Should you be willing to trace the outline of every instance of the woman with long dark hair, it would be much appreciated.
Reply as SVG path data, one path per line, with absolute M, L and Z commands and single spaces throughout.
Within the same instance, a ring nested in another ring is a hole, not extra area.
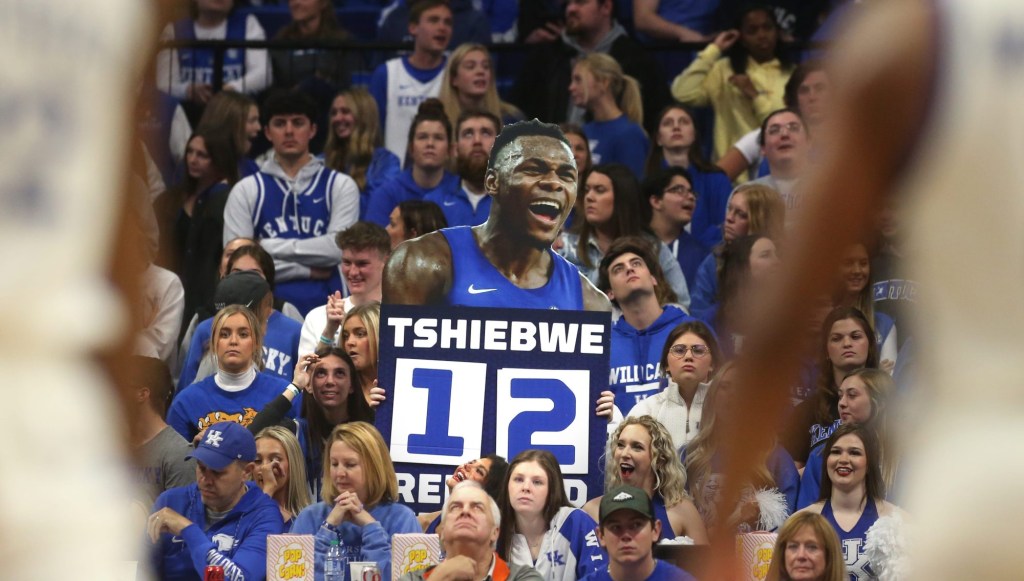
M 835 430 L 824 446 L 826 456 L 822 474 L 822 484 L 818 502 L 808 507 L 803 511 L 818 513 L 830 523 L 838 536 L 844 552 L 844 560 L 850 581 L 869 581 L 877 578 L 870 561 L 865 552 L 868 537 L 882 517 L 902 516 L 899 508 L 885 500 L 886 490 L 879 465 L 881 448 L 872 429 L 856 424 L 844 424 Z M 898 528 L 900 518 L 889 520 L 884 526 Z
M 585 512 L 572 506 L 567 498 L 559 465 L 553 454 L 545 450 L 527 450 L 517 455 L 509 465 L 499 499 L 501 521 L 497 547 L 498 554 L 510 564 L 534 567 L 546 581 L 575 581 L 606 565 L 600 547 L 588 541 L 588 536 L 592 535 L 597 523 Z M 553 554 L 563 554 L 563 559 L 552 559 Z
M 691 187 L 697 200 L 690 224 L 690 233 L 699 241 L 709 247 L 721 242 L 722 233 L 721 228 L 725 216 L 728 200 L 733 188 L 731 182 L 721 169 L 707 161 L 701 147 L 700 133 L 690 109 L 680 103 L 672 103 L 660 112 L 657 132 L 654 136 L 645 167 L 645 176 L 650 177 L 662 168 L 679 167 L 687 171 Z
M 422 200 L 408 200 L 401 203 L 391 212 L 386 229 L 390 237 L 392 250 L 405 241 L 449 226 L 440 207 L 433 202 Z
M 374 411 L 362 395 L 360 380 L 354 364 L 346 352 L 338 348 L 331 348 L 316 354 L 307 354 L 296 364 L 293 380 L 282 392 L 256 415 L 249 427 L 250 431 L 256 433 L 269 426 L 283 424 L 298 435 L 306 460 L 306 471 L 311 490 L 319 491 L 321 471 L 319 467 L 325 444 L 332 430 L 338 425 L 354 421 L 374 421 Z M 292 406 L 295 398 L 303 393 L 300 418 L 289 419 L 284 416 Z
M 576 217 L 573 231 L 561 235 L 563 245 L 557 252 L 576 265 L 593 283 L 598 283 L 598 265 L 611 243 L 623 236 L 643 236 L 657 247 L 658 259 L 666 279 L 675 293 L 680 304 L 687 306 L 689 302 L 689 295 L 684 277 L 677 261 L 665 245 L 656 239 L 649 229 L 650 215 L 650 205 L 641 200 L 640 187 L 630 169 L 619 163 L 595 165 L 588 176 L 584 190 L 583 213 Z
M 847 373 L 863 367 L 878 368 L 879 362 L 877 341 L 869 323 L 864 314 L 855 308 L 841 307 L 832 310 L 823 321 L 819 353 L 819 373 L 815 395 L 797 405 L 784 433 L 782 441 L 798 466 L 803 467 L 811 448 L 826 439 L 839 424 L 838 400 L 840 387 Z
M 160 234 L 159 254 L 155 263 L 174 272 L 181 278 L 185 291 L 185 321 L 189 321 L 196 308 L 212 300 L 221 251 L 224 224 L 223 212 L 230 189 L 239 178 L 238 158 L 232 136 L 223 131 L 199 129 L 187 141 L 185 157 L 186 170 L 184 180 L 180 185 L 164 192 L 153 203 Z

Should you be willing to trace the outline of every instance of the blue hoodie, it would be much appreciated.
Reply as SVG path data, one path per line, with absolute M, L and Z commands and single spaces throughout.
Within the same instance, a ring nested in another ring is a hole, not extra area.
M 459 177 L 446 171 L 441 181 L 435 188 L 427 189 L 420 186 L 413 180 L 411 167 L 399 174 L 396 178 L 384 184 L 374 191 L 368 203 L 369 206 L 364 220 L 384 226 L 388 225 L 391 211 L 402 202 L 409 200 L 421 200 L 431 194 L 443 196 L 447 193 L 457 191 L 460 187 L 460 181 Z
M 461 226 L 474 226 L 479 225 L 486 221 L 489 215 L 491 206 L 491 195 L 485 195 L 478 203 L 475 210 L 464 188 L 460 186 L 454 190 L 450 191 L 435 190 L 426 196 L 424 200 L 437 204 L 441 209 L 446 219 L 448 227 Z
M 623 316 L 612 326 L 610 350 L 610 389 L 615 395 L 615 405 L 624 417 L 628 414 L 633 406 L 642 399 L 661 391 L 664 385 L 660 368 L 660 360 L 665 341 L 671 330 L 679 324 L 694 319 L 674 305 L 666 305 L 662 314 L 646 329 L 638 330 L 631 326 Z
M 281 514 L 276 502 L 251 482 L 247 482 L 247 492 L 223 520 L 207 528 L 205 509 L 196 483 L 167 490 L 156 499 L 152 513 L 167 506 L 194 523 L 183 529 L 179 537 L 163 533 L 153 548 L 153 567 L 162 581 L 189 580 L 201 580 L 206 566 L 223 566 L 225 580 L 246 579 L 264 579 L 266 572 L 267 535 L 285 533 Z

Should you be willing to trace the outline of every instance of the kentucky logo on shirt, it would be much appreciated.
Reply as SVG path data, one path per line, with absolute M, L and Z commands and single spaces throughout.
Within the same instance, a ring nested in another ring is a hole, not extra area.
M 242 413 L 229 413 L 221 411 L 217 411 L 211 412 L 198 419 L 197 426 L 199 431 L 203 431 L 210 426 L 217 423 L 227 421 L 233 421 L 247 427 L 256 416 L 258 412 L 253 408 L 246 407 Z M 220 432 L 213 432 L 218 434 L 218 439 L 216 444 L 208 442 L 219 448 L 219 436 Z
M 218 551 L 223 552 L 230 551 L 234 544 L 234 537 L 224 533 L 220 533 L 213 536 L 211 540 L 217 545 Z

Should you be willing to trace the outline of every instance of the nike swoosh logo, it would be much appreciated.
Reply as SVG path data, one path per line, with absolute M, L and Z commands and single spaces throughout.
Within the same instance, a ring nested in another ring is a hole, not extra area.
M 448 200 L 450 201 L 444 201 L 444 206 L 454 206 L 456 203 L 456 201 L 452 200 Z
M 321 198 L 315 198 L 311 201 L 313 201 L 313 203 L 318 203 L 322 202 L 325 198 L 323 197 L 319 197 Z
M 498 290 L 496 288 L 476 289 L 472 283 L 467 290 L 471 294 L 479 294 Z
M 174 543 L 181 543 L 183 542 L 183 538 L 177 536 L 173 536 L 171 540 L 173 544 Z

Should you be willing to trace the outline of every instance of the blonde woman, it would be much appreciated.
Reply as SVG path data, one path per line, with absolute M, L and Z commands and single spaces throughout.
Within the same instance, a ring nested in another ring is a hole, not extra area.
M 606 491 L 621 484 L 628 484 L 643 489 L 651 498 L 654 505 L 655 515 L 661 523 L 661 539 L 672 539 L 678 536 L 689 536 L 696 544 L 708 544 L 708 536 L 705 526 L 694 504 L 685 491 L 686 476 L 669 433 L 661 423 L 649 416 L 626 417 L 609 438 L 606 454 L 605 483 Z M 583 508 L 596 522 L 601 500 L 600 496 L 589 500 Z
M 491 55 L 485 46 L 477 43 L 465 43 L 460 45 L 453 51 L 446 64 L 439 98 L 452 125 L 456 126 L 462 112 L 468 110 L 479 110 L 492 113 L 506 124 L 524 119 L 523 113 L 514 106 L 501 100 L 497 92 Z
M 725 247 L 737 239 L 749 235 L 763 235 L 775 241 L 781 240 L 785 222 L 785 204 L 780 194 L 766 185 L 742 185 L 732 193 L 727 204 L 725 219 L 722 230 L 722 243 L 714 247 L 711 253 L 697 269 L 694 286 L 691 290 L 691 300 L 690 311 L 692 316 L 709 321 L 718 302 L 718 279 L 723 263 L 723 254 Z
M 584 109 L 591 120 L 582 127 L 589 141 L 594 164 L 621 163 L 628 166 L 638 180 L 642 176 L 649 144 L 648 138 L 642 126 L 643 110 L 639 84 L 635 78 L 624 74 L 620 65 L 613 57 L 600 53 L 592 53 L 577 61 L 573 69 L 569 92 L 573 104 Z
M 401 171 L 401 163 L 398 157 L 382 146 L 383 142 L 379 119 L 379 111 L 375 100 L 365 88 L 357 87 L 336 94 L 329 111 L 330 129 L 323 154 L 325 165 L 334 170 L 349 175 L 356 183 L 360 193 L 360 220 L 364 217 L 371 196 L 377 187 L 397 176 Z
M 324 559 L 332 541 L 341 541 L 352 561 L 376 561 L 383 579 L 391 579 L 391 535 L 399 533 L 423 533 L 412 509 L 398 503 L 398 480 L 385 442 L 374 426 L 365 422 L 352 422 L 336 426 L 332 431 L 323 463 L 323 476 L 322 501 L 308 507 L 299 514 L 291 531 L 295 534 L 315 534 L 315 578 L 322 579 Z
M 353 361 L 355 370 L 359 377 L 363 395 L 368 404 L 372 401 L 370 395 L 372 387 L 376 384 L 378 369 L 378 335 L 380 315 L 380 302 L 373 301 L 353 308 L 346 313 L 342 323 L 341 340 L 340 346 Z
M 209 352 L 216 354 L 216 373 L 185 388 L 178 393 L 167 415 L 167 422 L 190 442 L 211 424 L 227 420 L 235 421 L 245 426 L 252 422 L 258 411 L 279 395 L 288 385 L 288 381 L 280 376 L 263 371 L 263 330 L 255 314 L 243 305 L 228 305 L 217 313 L 213 320 Z M 263 279 L 253 273 L 236 273 L 232 276 L 254 277 L 252 284 L 258 285 Z M 298 417 L 299 406 L 294 404 L 286 414 L 292 418 Z
M 271 426 L 260 431 L 256 436 L 256 464 L 253 474 L 256 484 L 278 504 L 286 529 L 290 529 L 296 515 L 312 502 L 307 484 L 304 458 L 297 437 L 289 430 L 281 426 Z

